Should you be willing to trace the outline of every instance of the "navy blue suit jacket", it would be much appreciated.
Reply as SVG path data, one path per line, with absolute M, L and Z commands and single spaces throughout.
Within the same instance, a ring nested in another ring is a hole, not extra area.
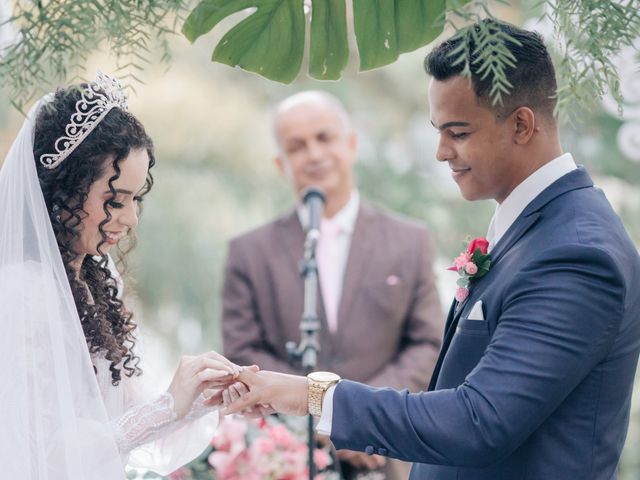
M 331 439 L 337 448 L 365 451 L 416 462 L 411 479 L 468 480 L 613 480 L 627 431 L 632 387 L 640 345 L 640 260 L 637 251 L 602 192 L 596 188 L 582 167 L 557 180 L 531 202 L 493 249 L 491 270 L 486 276 L 476 281 L 465 304 L 452 306 L 446 326 L 445 337 L 429 392 L 414 394 L 386 389 L 375 389 L 343 380 L 335 389 Z M 467 319 L 472 306 L 482 299 L 485 321 Z

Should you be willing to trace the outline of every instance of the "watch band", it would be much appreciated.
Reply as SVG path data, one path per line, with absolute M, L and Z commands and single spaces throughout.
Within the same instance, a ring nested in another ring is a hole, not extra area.
M 332 386 L 338 383 L 340 378 L 337 374 L 329 372 L 312 372 L 307 376 L 308 382 L 308 408 L 309 414 L 318 417 L 322 414 L 322 404 L 326 391 Z
M 322 409 L 322 403 L 326 389 L 320 386 L 316 383 L 312 381 L 309 382 L 308 397 L 308 406 L 309 414 L 318 417 L 321 415 Z

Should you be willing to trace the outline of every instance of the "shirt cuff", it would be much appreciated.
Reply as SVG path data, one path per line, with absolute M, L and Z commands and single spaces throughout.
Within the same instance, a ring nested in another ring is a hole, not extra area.
M 333 397 L 336 386 L 334 385 L 329 388 L 325 393 L 323 399 L 322 406 L 322 410 L 321 414 L 320 419 L 316 427 L 316 432 L 319 434 L 329 436 L 331 435 L 332 424 L 333 408 Z

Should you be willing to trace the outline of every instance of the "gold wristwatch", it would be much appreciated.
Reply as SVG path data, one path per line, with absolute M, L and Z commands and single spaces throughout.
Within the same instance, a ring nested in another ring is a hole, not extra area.
M 316 416 L 320 416 L 322 411 L 322 404 L 324 395 L 327 390 L 341 379 L 339 375 L 329 372 L 317 371 L 319 372 L 312 372 L 307 375 L 308 383 L 308 408 L 309 414 Z

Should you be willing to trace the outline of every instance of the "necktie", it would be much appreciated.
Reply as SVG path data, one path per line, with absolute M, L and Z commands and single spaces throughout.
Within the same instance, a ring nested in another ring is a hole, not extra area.
M 340 278 L 340 272 L 338 262 L 338 253 L 340 237 L 342 232 L 340 226 L 336 222 L 323 218 L 321 222 L 320 237 L 317 248 L 317 257 L 319 273 L 319 278 L 328 326 L 330 331 L 334 334 L 337 330 L 337 317 L 342 285 L 342 278 Z

